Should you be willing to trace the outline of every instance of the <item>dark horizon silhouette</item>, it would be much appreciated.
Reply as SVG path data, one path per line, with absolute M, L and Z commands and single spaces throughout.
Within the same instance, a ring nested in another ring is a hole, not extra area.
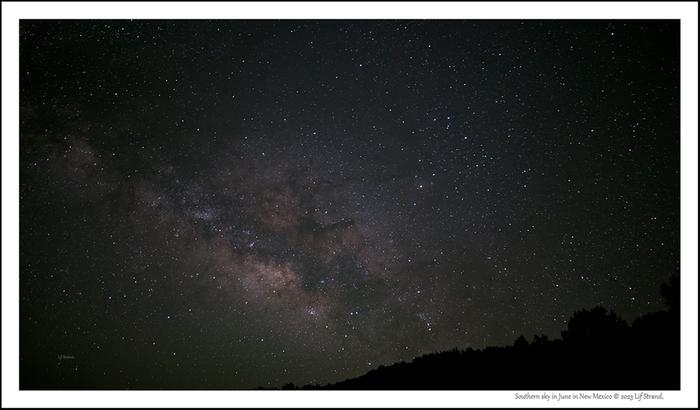
M 566 329 L 562 330 L 560 339 L 551 339 L 546 335 L 535 335 L 529 341 L 522 334 L 511 346 L 488 347 L 481 349 L 450 350 L 423 355 L 408 363 L 403 361 L 389 366 L 382 365 L 361 376 L 325 385 L 306 385 L 299 387 L 289 382 L 280 389 L 365 390 L 530 390 L 539 389 L 572 390 L 680 390 L 680 280 L 677 274 L 660 287 L 667 309 L 648 313 L 635 319 L 630 325 L 615 313 L 600 306 L 575 312 L 570 318 Z

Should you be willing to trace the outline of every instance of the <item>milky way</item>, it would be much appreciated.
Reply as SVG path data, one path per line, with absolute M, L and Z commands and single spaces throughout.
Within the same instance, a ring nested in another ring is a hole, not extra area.
M 628 319 L 663 308 L 658 286 L 679 269 L 679 22 L 631 21 L 23 21 L 21 25 L 20 303 L 22 380 L 26 387 L 79 388 L 248 388 L 341 381 L 374 368 L 439 350 L 509 344 L 521 334 L 557 336 L 575 310 L 601 305 Z

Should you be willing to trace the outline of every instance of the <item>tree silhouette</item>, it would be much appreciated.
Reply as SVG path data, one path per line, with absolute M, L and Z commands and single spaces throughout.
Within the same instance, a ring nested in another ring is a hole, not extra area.
M 620 341 L 628 336 L 629 327 L 625 321 L 620 318 L 613 312 L 608 312 L 604 307 L 596 307 L 590 310 L 584 309 L 574 313 L 568 324 L 567 329 L 561 332 L 563 341 L 569 343 L 578 345 L 583 344 L 591 345 L 606 344 L 612 341 Z
M 536 345 L 546 345 L 549 341 L 548 336 L 543 334 L 541 335 L 534 335 L 533 338 L 533 344 Z
M 525 337 L 522 335 L 517 339 L 515 340 L 514 344 L 514 348 L 519 349 L 523 349 L 527 348 L 529 344 Z
M 631 326 L 613 312 L 601 307 L 580 310 L 574 313 L 561 333 L 561 339 L 550 340 L 546 335 L 534 336 L 531 344 L 522 335 L 510 346 L 460 350 L 456 348 L 443 352 L 427 354 L 408 362 L 402 362 L 387 366 L 382 365 L 359 377 L 324 386 L 306 385 L 303 389 L 350 390 L 370 390 L 374 389 L 393 390 L 419 389 L 426 390 L 484 390 L 488 389 L 511 390 L 531 390 L 535 389 L 584 390 L 607 389 L 632 390 L 676 390 L 680 388 L 680 341 L 679 279 L 676 275 L 660 288 L 668 310 L 650 313 L 635 319 Z M 295 389 L 295 385 L 288 383 L 282 389 Z
M 680 279 L 678 275 L 674 275 L 670 277 L 668 285 L 665 283 L 661 285 L 661 294 L 663 298 L 665 303 L 669 308 L 671 310 L 676 310 L 680 308 Z

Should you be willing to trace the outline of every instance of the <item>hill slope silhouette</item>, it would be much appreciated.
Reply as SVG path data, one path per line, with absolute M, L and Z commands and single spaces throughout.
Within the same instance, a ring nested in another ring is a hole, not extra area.
M 613 312 L 601 307 L 575 312 L 569 321 L 566 329 L 561 332 L 561 339 L 550 340 L 545 335 L 535 336 L 530 342 L 522 335 L 510 346 L 460 350 L 456 349 L 422 356 L 410 362 L 402 362 L 387 366 L 382 366 L 359 377 L 324 386 L 306 385 L 302 389 L 357 390 L 521 390 L 548 389 L 577 390 L 680 390 L 680 292 L 678 276 L 673 276 L 668 284 L 662 285 L 661 293 L 667 304 L 667 310 L 647 314 L 634 320 L 631 326 Z M 290 383 L 281 389 L 299 388 Z

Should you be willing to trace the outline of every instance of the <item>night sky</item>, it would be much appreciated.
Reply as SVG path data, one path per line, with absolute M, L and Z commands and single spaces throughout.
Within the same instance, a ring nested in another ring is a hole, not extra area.
M 378 367 L 439 350 L 511 344 L 519 335 L 545 334 L 556 339 L 574 311 L 601 305 L 628 320 L 664 308 L 658 287 L 679 269 L 680 153 L 679 110 L 679 23 L 673 21 L 22 21 L 20 29 L 20 357 L 25 386 L 104 388 L 250 388 L 340 381 Z

